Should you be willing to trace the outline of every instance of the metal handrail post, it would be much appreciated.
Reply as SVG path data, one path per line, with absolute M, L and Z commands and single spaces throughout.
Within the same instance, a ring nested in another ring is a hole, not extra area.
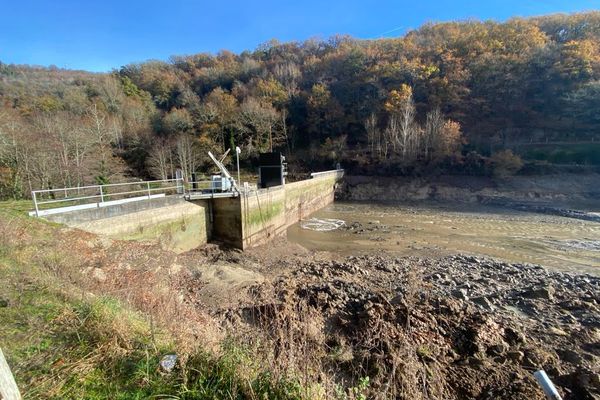
M 36 217 L 39 217 L 39 212 L 38 205 L 36 197 L 36 192 L 34 191 L 32 192 L 34 204 L 36 213 Z
M 82 205 L 94 205 L 98 208 L 111 203 L 112 198 L 128 197 L 131 195 L 137 195 L 143 198 L 152 199 L 154 193 L 167 195 L 171 190 L 182 191 L 179 193 L 185 195 L 194 191 L 187 187 L 187 181 L 184 177 L 182 178 L 148 181 L 142 181 L 116 184 L 98 185 L 82 186 L 71 188 L 32 190 L 31 193 L 34 204 L 35 210 L 32 214 L 38 217 L 45 213 L 46 209 L 41 209 L 41 205 L 75 202 Z M 94 194 L 82 196 L 78 194 L 71 198 L 67 197 L 58 199 L 44 200 L 44 195 L 73 190 L 79 192 L 84 189 L 95 189 Z M 109 189 L 109 192 L 105 192 L 105 188 L 114 187 L 124 188 L 124 187 L 135 185 L 134 190 L 112 193 Z M 84 204 L 80 202 L 87 200 L 94 202 Z M 158 187 L 154 188 L 151 185 L 158 182 Z M 42 195 L 42 199 L 37 199 L 37 194 Z M 165 183 L 172 184 L 172 186 L 164 186 Z

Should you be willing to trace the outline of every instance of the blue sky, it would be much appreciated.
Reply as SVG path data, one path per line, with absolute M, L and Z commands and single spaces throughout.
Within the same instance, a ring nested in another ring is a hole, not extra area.
M 473 0 L 406 0 L 357 1 L 353 0 L 239 1 L 172 0 L 168 1 L 138 0 L 0 0 L 0 61 L 7 63 L 46 65 L 94 71 L 107 71 L 129 63 L 153 59 L 167 60 L 169 56 L 217 51 L 227 49 L 236 52 L 255 49 L 259 44 L 274 38 L 282 41 L 301 40 L 313 37 L 325 38 L 336 33 L 347 34 L 360 38 L 390 37 L 399 35 L 426 22 L 471 19 L 484 19 L 504 20 L 513 16 L 528 16 L 559 12 L 572 12 L 600 9 L 600 0 L 503 0 L 499 1 Z

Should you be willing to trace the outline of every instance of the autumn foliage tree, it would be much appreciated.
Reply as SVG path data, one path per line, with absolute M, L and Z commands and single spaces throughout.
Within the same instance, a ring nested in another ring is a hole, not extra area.
M 305 168 L 321 168 L 331 163 L 323 154 L 335 154 L 336 161 L 354 163 L 357 156 L 366 163 L 426 165 L 470 154 L 488 155 L 537 143 L 594 143 L 600 141 L 600 12 L 511 19 L 505 22 L 475 21 L 426 24 L 397 38 L 360 41 L 340 34 L 325 40 L 283 43 L 270 40 L 253 51 L 175 56 L 168 60 L 130 64 L 108 74 L 0 64 L 0 188 L 3 197 L 25 197 L 31 189 L 123 180 L 131 177 L 158 178 L 171 177 L 176 168 L 204 170 L 207 148 L 219 153 L 235 146 L 242 146 L 242 166 L 249 167 L 259 151 L 283 150 Z

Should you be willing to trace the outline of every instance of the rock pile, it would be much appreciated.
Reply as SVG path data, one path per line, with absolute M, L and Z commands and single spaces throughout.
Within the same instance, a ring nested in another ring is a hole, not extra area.
M 340 374 L 351 376 L 360 370 L 370 376 L 374 391 L 393 396 L 409 391 L 401 383 L 413 379 L 416 386 L 424 385 L 430 398 L 479 398 L 544 399 L 543 394 L 532 377 L 532 371 L 543 368 L 555 382 L 566 399 L 599 399 L 600 392 L 600 279 L 590 275 L 574 275 L 550 271 L 535 265 L 506 263 L 467 255 L 459 255 L 437 260 L 431 259 L 369 255 L 333 260 L 310 260 L 303 263 L 288 276 L 275 281 L 269 289 L 270 293 L 287 293 L 272 301 L 282 303 L 306 302 L 321 314 L 325 321 L 324 348 L 332 353 L 345 355 L 341 358 L 330 355 L 331 368 Z

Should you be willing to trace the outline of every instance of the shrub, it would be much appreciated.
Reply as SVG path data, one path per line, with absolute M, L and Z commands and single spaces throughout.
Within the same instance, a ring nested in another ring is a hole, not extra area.
M 492 164 L 493 170 L 493 174 L 495 177 L 504 178 L 515 174 L 523 167 L 523 162 L 519 156 L 514 154 L 511 150 L 503 150 L 493 154 L 490 160 Z

